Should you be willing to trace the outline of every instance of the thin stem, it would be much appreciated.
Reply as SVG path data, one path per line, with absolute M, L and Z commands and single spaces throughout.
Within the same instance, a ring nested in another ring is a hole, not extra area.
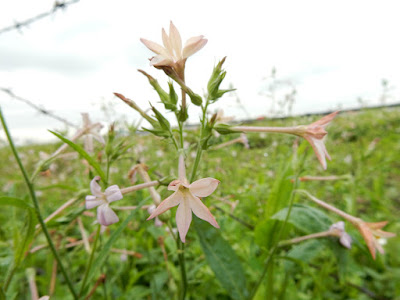
M 263 127 L 243 126 L 235 126 L 237 127 L 233 127 L 230 129 L 235 131 L 242 132 L 259 132 L 278 133 L 283 133 L 299 135 L 299 129 L 296 125 L 296 127 Z
M 208 100 L 207 101 L 204 107 L 202 107 L 203 111 L 201 122 L 200 134 L 198 144 L 195 161 L 193 167 L 191 175 L 190 183 L 191 181 L 192 183 L 195 178 L 198 167 L 201 159 L 202 153 L 202 148 L 201 141 L 203 137 L 204 128 L 205 124 L 207 108 L 209 103 Z
M 181 275 L 181 284 L 182 284 L 181 288 L 180 299 L 183 300 L 184 300 L 186 296 L 187 286 L 187 279 L 185 267 L 184 247 L 184 242 L 183 244 L 178 236 L 177 241 L 178 254 L 178 258 L 180 267 Z
M 139 164 L 137 169 L 139 174 L 142 178 L 145 183 L 147 183 L 151 182 L 151 180 L 149 175 L 145 168 L 144 168 L 142 164 Z M 161 202 L 161 198 L 159 194 L 155 189 L 154 187 L 149 187 L 149 191 L 154 203 L 158 206 L 160 203 Z
M 279 231 L 275 245 L 271 248 L 268 254 L 267 258 L 265 262 L 264 268 L 261 275 L 259 279 L 252 290 L 250 295 L 248 299 L 253 299 L 267 272 L 269 267 L 269 265 L 275 253 L 279 246 L 278 245 L 280 238 L 284 231 L 286 226 L 292 209 L 294 197 L 294 191 L 291 194 L 289 204 L 289 208 L 284 221 L 283 225 Z M 294 190 L 298 183 L 298 179 L 297 181 L 298 176 L 296 176 L 295 186 Z
M 148 115 L 132 100 L 125 97 L 122 94 L 116 93 L 113 94 L 123 101 L 129 106 L 134 109 L 145 119 L 151 124 L 155 124 L 155 120 L 153 119 Z
M 306 191 L 304 190 L 295 190 L 295 192 L 303 194 L 307 196 L 315 203 L 322 207 L 335 213 L 352 223 L 357 225 L 358 224 L 360 220 L 357 218 L 350 215 L 323 201 L 316 198 Z
M 182 100 L 182 110 L 185 111 L 186 107 L 186 91 L 185 93 L 184 89 L 181 88 Z
M 124 188 L 120 190 L 123 195 L 131 192 L 140 190 L 145 188 L 152 187 L 156 186 L 160 184 L 158 181 L 151 181 L 149 182 L 148 182 L 125 188 Z
M 94 257 L 94 252 L 95 254 L 97 244 L 100 234 L 101 225 L 99 223 L 97 230 L 91 253 L 88 264 L 86 268 L 84 278 L 82 282 L 81 288 L 79 294 L 81 297 L 84 290 L 92 265 Z
M 1 108 L 0 109 L 0 118 L 12 151 L 15 158 L 23 176 L 33 203 L 36 216 L 44 233 L 49 245 L 54 257 L 57 261 L 58 264 L 67 284 L 70 291 L 75 299 L 79 298 L 78 297 L 73 286 L 71 281 L 63 265 L 49 233 L 40 211 L 38 200 L 37 200 L 33 184 L 30 181 L 27 173 L 21 161 L 12 139 L 4 118 Z
M 320 232 L 316 233 L 291 239 L 282 241 L 278 243 L 278 247 L 282 247 L 290 245 L 304 241 L 309 239 L 325 237 L 329 236 L 333 236 L 332 231 L 329 230 L 329 231 Z

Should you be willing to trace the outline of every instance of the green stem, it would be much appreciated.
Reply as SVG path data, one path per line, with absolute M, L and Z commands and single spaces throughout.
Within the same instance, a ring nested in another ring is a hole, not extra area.
M 38 201 L 36 197 L 34 187 L 30 180 L 26 171 L 21 161 L 12 139 L 4 118 L 1 108 L 0 109 L 0 117 L 1 121 L 12 151 L 15 158 L 23 176 L 27 186 L 33 203 L 36 216 L 38 220 L 52 252 L 64 277 L 70 291 L 75 299 L 78 299 L 78 296 L 66 271 L 63 265 L 56 249 L 53 243 L 50 235 L 45 224 L 42 216 L 40 210 Z
M 12 263 L 12 267 L 5 281 L 3 288 L 4 292 L 6 292 L 8 288 L 9 283 L 10 285 L 11 280 L 13 277 L 17 268 L 17 264 L 16 266 L 14 262 Z
M 181 275 L 181 290 L 179 299 L 184 300 L 186 296 L 187 286 L 187 279 L 185 267 L 184 247 L 184 245 L 181 241 L 179 237 L 178 237 L 176 241 L 177 241 L 178 254 L 178 258 L 180 267 Z
M 250 295 L 248 299 L 250 300 L 253 299 L 257 292 L 259 287 L 261 284 L 269 268 L 270 263 L 276 251 L 279 247 L 279 242 L 282 235 L 284 231 L 286 226 L 292 209 L 295 191 L 298 183 L 298 176 L 296 176 L 295 181 L 295 185 L 291 194 L 289 202 L 289 208 L 282 227 L 281 228 L 277 236 L 276 242 L 269 252 L 267 258 L 265 262 L 264 268 L 261 275 L 259 279 L 253 288 Z
M 100 234 L 101 225 L 99 223 L 97 230 L 91 253 L 88 264 L 86 268 L 84 277 L 82 283 L 81 288 L 79 294 L 81 297 L 84 290 L 92 265 L 94 257 L 94 252 L 95 254 L 97 244 Z
M 191 181 L 192 183 L 195 178 L 196 174 L 201 158 L 203 149 L 202 148 L 201 142 L 203 138 L 203 134 L 205 125 L 207 108 L 209 103 L 208 99 L 204 107 L 202 107 L 203 111 L 201 122 L 200 134 L 197 149 L 196 156 L 191 175 L 190 183 Z

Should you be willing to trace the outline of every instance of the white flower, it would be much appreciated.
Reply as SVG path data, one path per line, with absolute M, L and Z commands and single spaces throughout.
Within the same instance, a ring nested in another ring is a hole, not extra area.
M 119 200 L 123 198 L 121 191 L 117 185 L 113 185 L 107 188 L 104 193 L 101 190 L 101 186 L 96 182 L 100 180 L 100 178 L 98 175 L 91 181 L 90 185 L 91 193 L 94 195 L 89 195 L 85 197 L 86 203 L 86 209 L 97 207 L 97 218 L 99 223 L 104 226 L 108 226 L 115 223 L 119 221 L 118 217 L 113 210 L 109 207 L 109 203 Z
M 179 32 L 171 20 L 170 25 L 169 36 L 162 28 L 162 38 L 164 47 L 154 42 L 142 38 L 140 39 L 143 44 L 157 55 L 151 58 L 150 63 L 156 67 L 172 67 L 182 79 L 186 59 L 197 52 L 204 47 L 208 39 L 204 39 L 202 35 L 190 38 L 186 42 L 184 47 L 182 49 L 182 40 Z
M 207 207 L 203 203 L 200 199 L 200 197 L 205 197 L 213 193 L 218 186 L 219 180 L 212 178 L 205 178 L 196 181 L 191 184 L 180 180 L 174 180 L 169 184 L 168 189 L 174 191 L 174 193 L 163 201 L 161 203 L 152 213 L 147 220 L 151 219 L 161 214 L 172 207 L 179 205 L 176 214 L 176 221 L 180 237 L 182 242 L 185 242 L 185 238 L 189 228 L 192 218 L 192 212 L 199 218 L 208 222 L 214 227 L 219 228 L 218 224 Z

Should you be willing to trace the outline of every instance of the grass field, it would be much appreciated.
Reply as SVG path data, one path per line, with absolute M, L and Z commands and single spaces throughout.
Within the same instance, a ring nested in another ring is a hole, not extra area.
M 187 236 L 184 251 L 188 284 L 187 299 L 247 299 L 259 279 L 271 248 L 277 239 L 285 240 L 328 229 L 329 225 L 342 219 L 337 216 L 316 206 L 304 196 L 295 193 L 292 213 L 280 236 L 276 235 L 283 227 L 277 213 L 288 206 L 294 188 L 302 189 L 348 213 L 369 222 L 390 221 L 383 230 L 396 233 L 400 230 L 400 108 L 384 108 L 341 113 L 330 125 L 326 142 L 327 148 L 332 158 L 326 171 L 321 168 L 309 144 L 301 139 L 289 135 L 248 133 L 250 150 L 239 143 L 215 150 L 211 148 L 203 154 L 197 178 L 212 177 L 221 181 L 217 190 L 204 200 L 221 227 L 218 231 L 237 256 L 239 264 L 235 260 L 218 268 L 206 248 L 214 243 L 213 236 L 198 237 L 203 229 L 207 230 L 212 227 L 206 222 L 193 222 Z M 359 232 L 347 222 L 346 229 L 354 241 L 351 250 L 342 247 L 334 237 L 314 239 L 278 248 L 253 299 L 400 299 L 400 238 L 381 239 L 385 252 L 373 260 Z M 154 220 L 146 221 L 149 214 L 145 208 L 133 210 L 116 210 L 120 221 L 108 227 L 100 236 L 93 266 L 89 275 L 86 293 L 93 292 L 93 299 L 176 299 L 180 289 L 179 250 L 166 224 L 156 227 Z M 96 174 L 91 167 L 70 148 L 63 152 L 72 154 L 58 158 L 36 180 L 35 187 L 42 214 L 45 218 L 67 201 L 76 198 L 75 202 L 47 224 L 52 238 L 73 284 L 78 291 L 87 267 L 97 228 L 95 210 L 85 210 L 85 196 L 90 194 L 89 183 Z M 30 299 L 29 279 L 34 277 L 40 295 L 51 295 L 51 299 L 72 299 L 63 276 L 57 266 L 41 230 L 31 229 L 38 223 L 25 209 L 8 205 L 2 199 L 0 215 L 0 283 L 11 277 L 6 293 L 6 299 Z M 152 136 L 139 135 L 117 123 L 115 144 L 127 145 L 126 149 L 109 168 L 109 185 L 116 184 L 121 188 L 133 185 L 127 174 L 139 160 L 147 165 L 150 178 L 155 181 L 165 177 L 177 178 L 177 158 L 168 141 Z M 5 145 L 0 149 L 1 196 L 18 198 L 29 203 L 28 191 L 9 146 Z M 40 151 L 51 155 L 61 144 L 31 145 L 18 148 L 23 163 L 29 174 L 33 173 L 40 159 Z M 152 205 L 152 200 L 147 189 L 125 195 L 123 200 L 113 203 L 112 207 Z M 314 116 L 256 121 L 255 125 L 286 126 L 311 123 L 319 118 Z M 186 137 L 188 152 L 186 164 L 190 167 L 194 162 L 196 131 L 189 131 Z M 337 181 L 297 181 L 298 176 L 341 176 Z M 92 156 L 105 171 L 106 157 L 101 146 L 97 144 Z M 216 146 L 240 135 L 213 136 L 211 143 Z M 164 185 L 157 188 L 162 200 L 171 194 Z M 83 234 L 88 237 L 89 244 L 68 245 L 82 239 Z M 175 228 L 175 207 L 168 217 Z M 214 247 L 223 254 L 225 244 Z M 22 261 L 14 268 L 19 252 Z M 22 245 L 28 232 L 29 245 Z M 139 176 L 136 183 L 142 183 Z

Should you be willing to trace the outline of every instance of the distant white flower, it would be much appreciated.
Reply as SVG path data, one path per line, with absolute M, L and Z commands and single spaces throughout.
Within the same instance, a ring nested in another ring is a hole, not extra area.
M 163 223 L 157 216 L 155 219 L 155 225 L 156 227 L 160 227 L 164 224 Z M 147 210 L 149 214 L 152 214 L 156 209 L 156 205 L 152 204 L 154 205 L 149 206 Z
M 90 187 L 92 195 L 86 196 L 86 209 L 97 207 L 97 218 L 99 223 L 104 226 L 108 226 L 115 223 L 119 221 L 118 217 L 113 210 L 109 207 L 109 203 L 119 200 L 123 198 L 121 191 L 117 185 L 114 185 L 107 188 L 104 193 L 101 190 L 101 186 L 96 182 L 100 180 L 100 178 L 98 175 L 90 182 Z

